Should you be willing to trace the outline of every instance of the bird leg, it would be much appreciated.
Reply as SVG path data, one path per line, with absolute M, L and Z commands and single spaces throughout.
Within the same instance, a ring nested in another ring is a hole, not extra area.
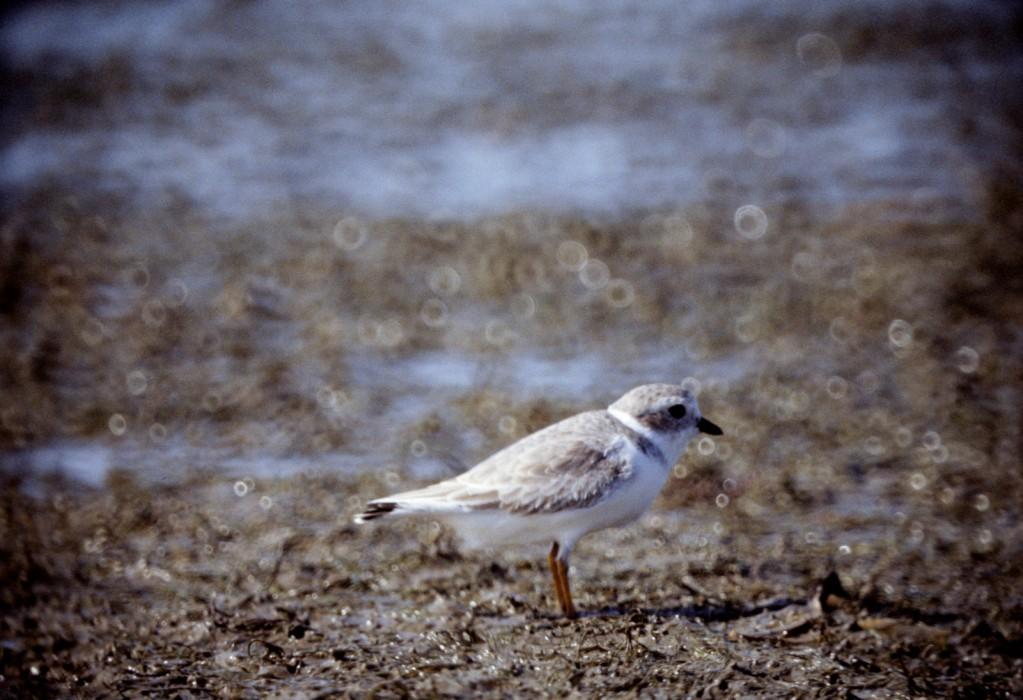
M 556 594 L 560 608 L 564 611 L 566 605 L 561 582 L 560 569 L 560 565 L 557 559 L 557 555 L 559 550 L 559 544 L 555 541 L 552 545 L 551 549 L 548 555 L 548 562 L 552 575 Z
M 572 619 L 577 618 L 577 612 L 573 604 L 568 579 L 568 566 L 566 562 L 559 558 L 559 544 L 555 540 L 548 556 L 548 561 L 554 581 L 555 590 L 561 610 L 567 618 Z
M 567 561 L 558 559 L 558 563 L 560 570 L 562 583 L 563 593 L 565 600 L 563 607 L 563 611 L 566 617 L 570 619 L 575 619 L 578 615 L 573 603 L 569 584 L 568 571 L 569 571 Z

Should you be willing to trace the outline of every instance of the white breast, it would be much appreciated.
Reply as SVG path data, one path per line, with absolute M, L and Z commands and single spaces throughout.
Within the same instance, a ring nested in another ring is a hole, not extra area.
M 595 506 L 605 512 L 599 519 L 602 527 L 621 525 L 634 521 L 645 512 L 662 489 L 672 465 L 644 452 L 631 441 L 625 449 L 633 467 L 633 476 L 614 491 L 607 500 Z

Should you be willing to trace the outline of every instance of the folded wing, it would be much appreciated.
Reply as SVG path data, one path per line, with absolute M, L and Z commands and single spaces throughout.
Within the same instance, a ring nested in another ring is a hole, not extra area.
M 596 411 L 579 415 L 533 434 L 497 453 L 462 475 L 424 488 L 371 501 L 359 520 L 369 520 L 391 513 L 454 513 L 498 509 L 518 514 L 546 513 L 592 505 L 613 490 L 617 482 L 631 478 L 632 471 L 624 454 L 630 443 L 610 429 L 607 421 L 614 421 L 604 412 Z

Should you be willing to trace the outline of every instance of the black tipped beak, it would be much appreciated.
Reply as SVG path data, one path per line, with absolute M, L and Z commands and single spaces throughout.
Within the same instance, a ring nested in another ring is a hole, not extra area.
M 723 433 L 722 429 L 718 426 L 705 418 L 701 417 L 697 423 L 697 427 L 699 431 L 710 435 L 722 435 Z

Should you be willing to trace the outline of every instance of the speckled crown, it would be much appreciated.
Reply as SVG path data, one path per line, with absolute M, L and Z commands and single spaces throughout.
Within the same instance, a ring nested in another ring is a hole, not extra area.
M 642 385 L 631 390 L 609 406 L 610 408 L 622 411 L 634 416 L 640 416 L 667 399 L 681 400 L 687 404 L 692 398 L 691 392 L 680 385 L 658 383 Z

